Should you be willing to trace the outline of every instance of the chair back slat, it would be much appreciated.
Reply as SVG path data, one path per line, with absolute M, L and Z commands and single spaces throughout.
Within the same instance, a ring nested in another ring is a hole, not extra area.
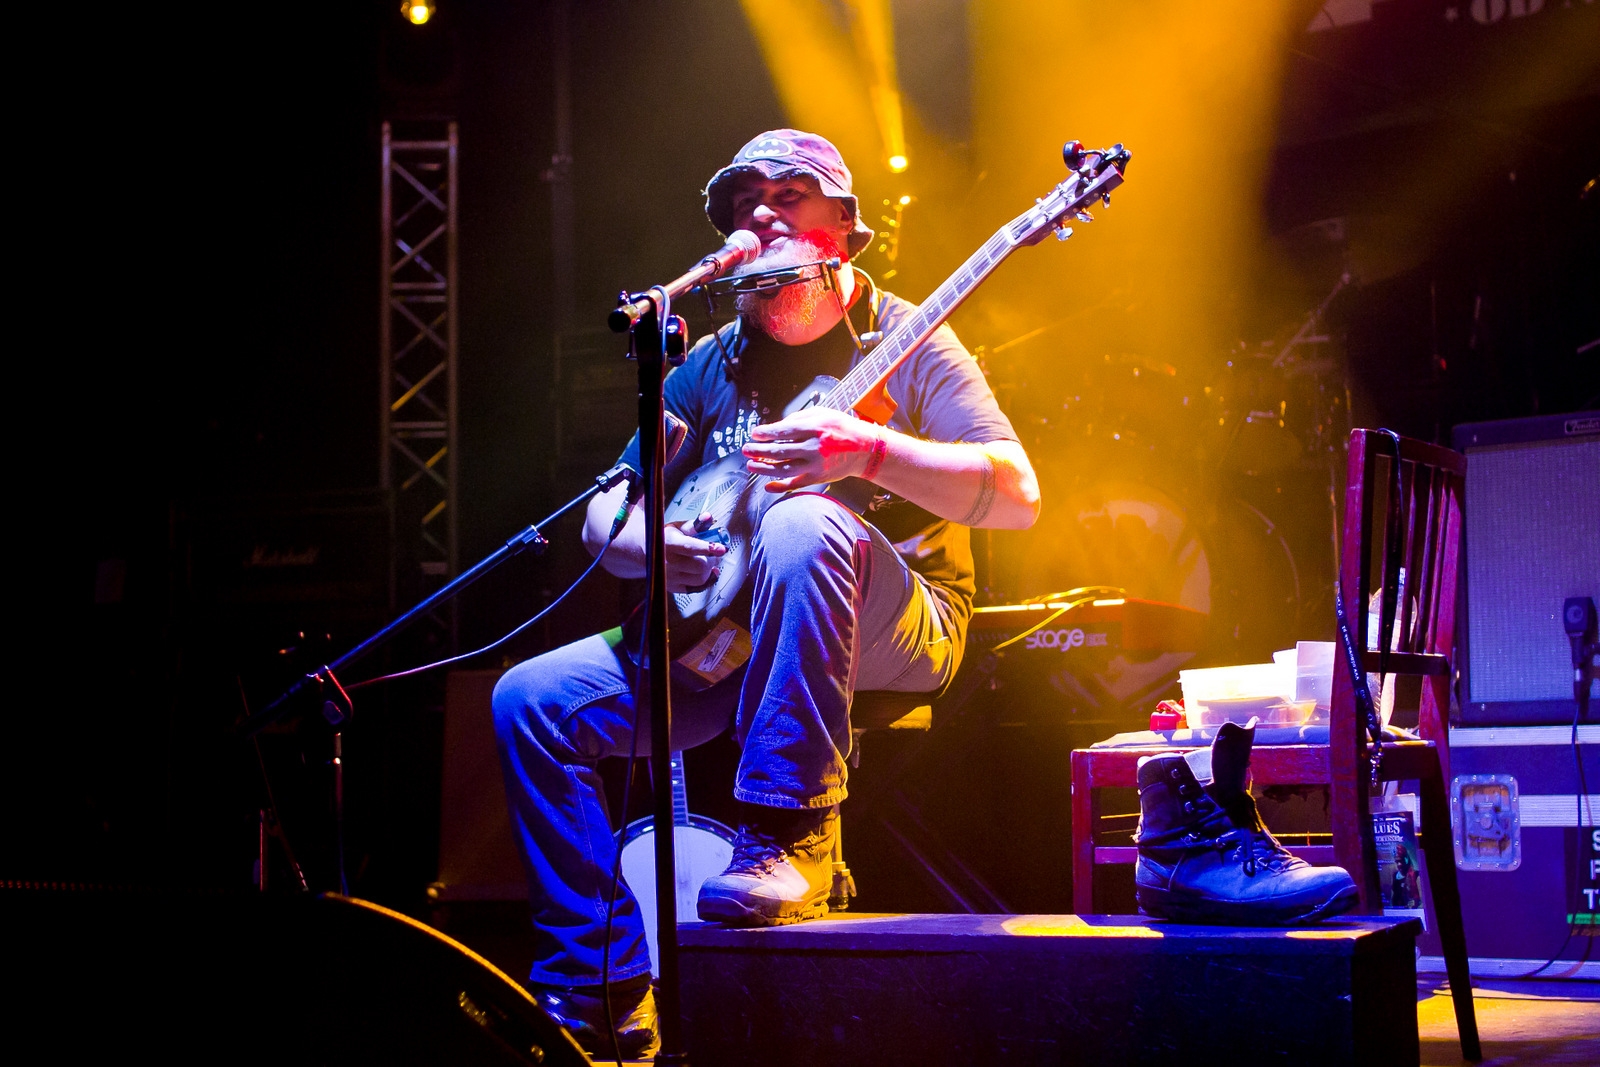
M 1431 649 L 1453 663 L 1462 526 L 1462 504 L 1464 493 L 1464 458 L 1462 471 L 1443 471 L 1445 488 L 1442 494 L 1439 521 L 1438 609 Z M 1419 711 L 1419 728 L 1422 736 L 1438 744 L 1441 769 L 1445 783 L 1451 782 L 1448 736 L 1450 680 L 1447 676 L 1424 687 L 1422 706 Z
M 1374 548 L 1378 568 L 1377 589 L 1379 600 L 1379 628 L 1377 636 L 1368 634 L 1367 646 L 1377 648 L 1381 655 L 1395 649 L 1396 628 L 1401 612 L 1401 569 L 1406 561 L 1404 550 L 1405 510 L 1404 506 L 1405 466 L 1396 451 L 1383 453 L 1383 463 L 1374 465 L 1384 467 L 1382 477 L 1375 489 L 1381 486 L 1383 497 L 1382 524 L 1368 531 L 1375 541 Z M 1375 441 L 1387 449 L 1394 446 L 1386 437 L 1376 437 Z
M 1435 625 L 1438 591 L 1439 539 L 1437 535 L 1438 493 L 1442 479 L 1436 468 L 1426 467 L 1426 490 L 1419 503 L 1424 510 L 1424 528 L 1427 534 L 1424 539 L 1422 560 L 1419 570 L 1418 597 L 1419 613 L 1414 650 L 1425 652 L 1432 650 L 1436 632 Z
M 1399 612 L 1399 651 L 1417 652 L 1417 636 L 1421 629 L 1423 594 L 1426 582 L 1425 561 L 1428 534 L 1425 507 L 1418 507 L 1430 469 L 1409 461 L 1402 461 L 1402 506 L 1404 510 L 1405 540 L 1402 553 L 1407 574 L 1407 591 Z

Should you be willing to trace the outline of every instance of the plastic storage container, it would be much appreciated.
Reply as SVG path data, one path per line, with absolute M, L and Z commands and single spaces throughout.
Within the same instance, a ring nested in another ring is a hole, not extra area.
M 1179 671 L 1188 725 L 1192 728 L 1216 727 L 1225 722 L 1246 723 L 1256 717 L 1262 726 L 1298 726 L 1310 717 L 1316 705 L 1313 699 L 1295 700 L 1295 670 L 1287 664 L 1265 663 Z
M 1326 721 L 1330 711 L 1333 671 L 1335 663 L 1335 643 L 1319 641 L 1300 641 L 1295 648 L 1274 653 L 1274 660 L 1277 665 L 1292 672 L 1294 679 L 1293 699 L 1297 702 L 1309 700 L 1314 702 L 1314 710 L 1310 718 L 1314 722 Z

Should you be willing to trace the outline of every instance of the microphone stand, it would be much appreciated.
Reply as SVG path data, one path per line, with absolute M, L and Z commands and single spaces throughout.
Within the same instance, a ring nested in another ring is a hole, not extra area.
M 595 479 L 594 484 L 540 522 L 524 528 L 482 560 L 332 662 L 302 677 L 263 709 L 247 717 L 236 729 L 243 737 L 252 738 L 287 715 L 294 706 L 296 698 L 315 685 L 323 695 L 322 715 L 333 729 L 333 804 L 337 875 L 340 894 L 349 895 L 344 852 L 344 762 L 342 748 L 342 726 L 353 714 L 353 701 L 335 674 L 384 644 L 416 620 L 447 603 L 467 587 L 514 556 L 531 547 L 540 555 L 549 543 L 540 530 L 602 491 L 609 490 L 633 473 L 621 463 Z
M 623 292 L 608 322 L 612 330 L 630 334 L 630 353 L 637 363 L 640 458 L 645 485 L 646 551 L 648 585 L 646 622 L 640 658 L 647 667 L 651 732 L 651 760 L 657 769 L 671 766 L 668 607 L 664 541 L 665 483 L 665 408 L 662 388 L 668 364 L 681 364 L 687 351 L 687 329 L 683 319 L 670 313 L 671 298 L 694 287 L 683 283 L 698 271 L 640 295 Z M 670 773 L 656 773 L 654 780 L 654 831 L 657 920 L 657 1003 L 661 1048 L 654 1061 L 658 1064 L 689 1064 L 683 1040 L 678 946 L 672 786 Z

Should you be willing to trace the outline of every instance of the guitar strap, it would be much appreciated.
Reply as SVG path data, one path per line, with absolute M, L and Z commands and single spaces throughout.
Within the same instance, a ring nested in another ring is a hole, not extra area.
M 824 269 L 832 292 L 841 311 L 843 321 L 851 337 L 855 352 L 852 364 L 867 355 L 861 333 L 857 332 L 850 310 L 864 288 L 867 295 L 868 322 L 865 334 L 870 336 L 876 333 L 880 299 L 878 287 L 864 271 L 859 271 L 860 277 L 854 297 L 847 305 L 842 296 L 836 272 L 825 264 Z
M 717 343 L 726 381 L 735 382 L 741 354 L 745 339 L 743 335 L 743 316 L 739 315 L 729 325 L 714 330 L 713 337 Z M 732 352 L 723 340 L 724 330 L 729 334 L 732 344 Z

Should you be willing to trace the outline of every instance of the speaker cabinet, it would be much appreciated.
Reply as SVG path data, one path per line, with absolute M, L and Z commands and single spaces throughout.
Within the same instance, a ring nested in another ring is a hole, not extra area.
M 1469 726 L 1571 724 L 1574 717 L 1571 652 L 1560 615 L 1565 597 L 1590 596 L 1600 602 L 1600 411 L 1456 426 L 1453 444 L 1468 457 L 1465 504 L 1466 611 L 1458 613 L 1461 682 L 1460 724 Z M 1591 702 L 1591 722 L 1600 721 L 1600 698 Z
M 503 672 L 499 670 L 453 671 L 448 677 L 446 691 L 439 872 L 438 879 L 430 889 L 430 897 L 441 904 L 462 901 L 522 901 L 528 897 L 525 877 L 516 848 L 495 743 L 491 706 L 492 690 Z
M 406 1063 L 579 1065 L 590 1063 L 574 1041 L 516 982 L 459 943 L 405 916 L 370 903 L 345 897 L 34 887 L 10 883 L 0 891 L 8 975 L 8 1046 L 39 1062 L 117 1062 L 152 1055 L 165 1063 Z

